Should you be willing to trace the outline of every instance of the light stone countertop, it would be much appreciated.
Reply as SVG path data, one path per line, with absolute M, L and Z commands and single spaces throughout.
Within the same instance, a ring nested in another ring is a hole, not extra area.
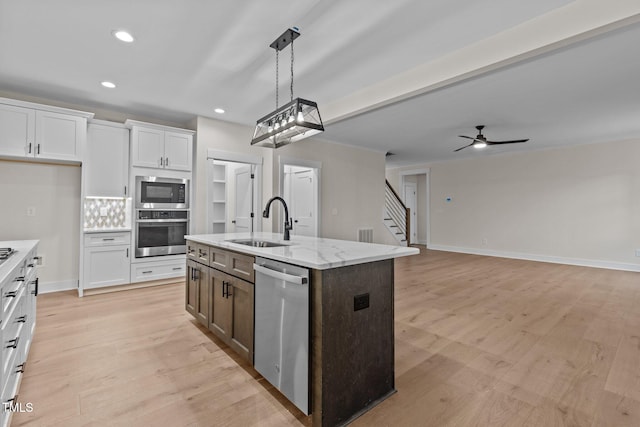
M 39 240 L 21 240 L 17 241 L 0 241 L 0 247 L 4 248 L 7 247 L 13 248 L 16 252 L 1 264 L 0 265 L 0 283 L 3 283 L 13 269 L 24 260 L 24 258 L 39 242 Z
M 256 232 L 254 233 L 232 233 L 185 235 L 186 239 L 194 242 L 226 249 L 319 270 L 327 269 L 419 254 L 420 250 L 416 248 L 331 239 L 299 236 L 291 236 L 291 241 L 284 241 L 282 233 Z M 287 246 L 273 247 L 256 247 L 230 242 L 230 240 L 245 239 L 264 240 L 272 242 L 283 243 Z

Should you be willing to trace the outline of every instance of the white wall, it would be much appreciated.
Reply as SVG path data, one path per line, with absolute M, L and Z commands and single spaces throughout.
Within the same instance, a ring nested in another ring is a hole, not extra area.
M 0 241 L 33 239 L 40 240 L 38 252 L 44 257 L 44 266 L 39 269 L 38 274 L 45 290 L 50 286 L 67 287 L 71 286 L 75 287 L 78 276 L 79 250 L 81 220 L 80 215 L 80 197 L 81 169 L 77 166 L 70 166 L 4 161 L 0 160 L 0 237 Z M 35 207 L 35 216 L 26 216 L 27 207 Z
M 569 263 L 635 270 L 640 270 L 640 258 L 635 256 L 635 249 L 640 247 L 640 140 L 585 145 L 553 150 L 501 155 L 430 165 L 431 247 L 436 248 Z M 400 169 L 388 171 L 390 181 L 398 182 Z M 452 197 L 452 202 L 446 203 L 445 197 Z
M 385 172 L 384 163 L 385 153 L 316 140 L 311 138 L 277 149 L 274 155 L 274 172 L 279 173 L 278 156 L 289 158 L 315 161 L 321 163 L 321 183 L 320 187 L 321 219 L 320 237 L 350 240 L 357 240 L 357 228 L 373 228 L 374 242 L 378 243 L 397 244 L 382 223 L 384 204 Z M 274 194 L 279 191 L 278 176 L 274 174 Z

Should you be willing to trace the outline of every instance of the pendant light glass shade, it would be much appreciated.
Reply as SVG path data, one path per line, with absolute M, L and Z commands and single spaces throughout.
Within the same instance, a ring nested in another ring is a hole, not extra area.
M 316 103 L 305 99 L 297 98 L 286 104 L 257 121 L 251 145 L 255 145 L 272 148 L 278 148 L 289 143 L 298 141 L 317 134 L 324 131 L 323 125 L 318 108 Z
M 291 101 L 277 108 L 257 121 L 252 140 L 251 145 L 273 148 L 277 148 L 323 132 L 324 128 L 316 102 L 300 98 L 293 99 L 293 41 L 300 35 L 296 28 L 287 30 L 269 46 L 276 50 L 276 106 L 278 101 L 277 62 L 277 53 L 291 43 Z

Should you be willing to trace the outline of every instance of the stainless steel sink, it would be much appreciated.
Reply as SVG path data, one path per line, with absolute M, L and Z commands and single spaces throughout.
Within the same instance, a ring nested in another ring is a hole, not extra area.
M 256 247 L 275 247 L 288 246 L 288 244 L 269 241 L 264 240 L 244 239 L 234 239 L 232 240 L 227 240 L 228 242 L 233 243 Z

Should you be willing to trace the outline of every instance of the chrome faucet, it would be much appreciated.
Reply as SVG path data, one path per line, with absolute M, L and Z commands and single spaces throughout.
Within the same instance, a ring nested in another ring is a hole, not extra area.
M 283 198 L 279 197 L 280 196 L 275 196 L 270 199 L 267 203 L 262 215 L 265 218 L 269 218 L 269 213 L 270 207 L 273 201 L 277 200 L 281 202 L 284 207 L 285 212 L 284 233 L 284 240 L 290 240 L 290 234 L 289 232 L 292 228 L 292 219 L 289 218 L 288 208 L 286 203 Z

